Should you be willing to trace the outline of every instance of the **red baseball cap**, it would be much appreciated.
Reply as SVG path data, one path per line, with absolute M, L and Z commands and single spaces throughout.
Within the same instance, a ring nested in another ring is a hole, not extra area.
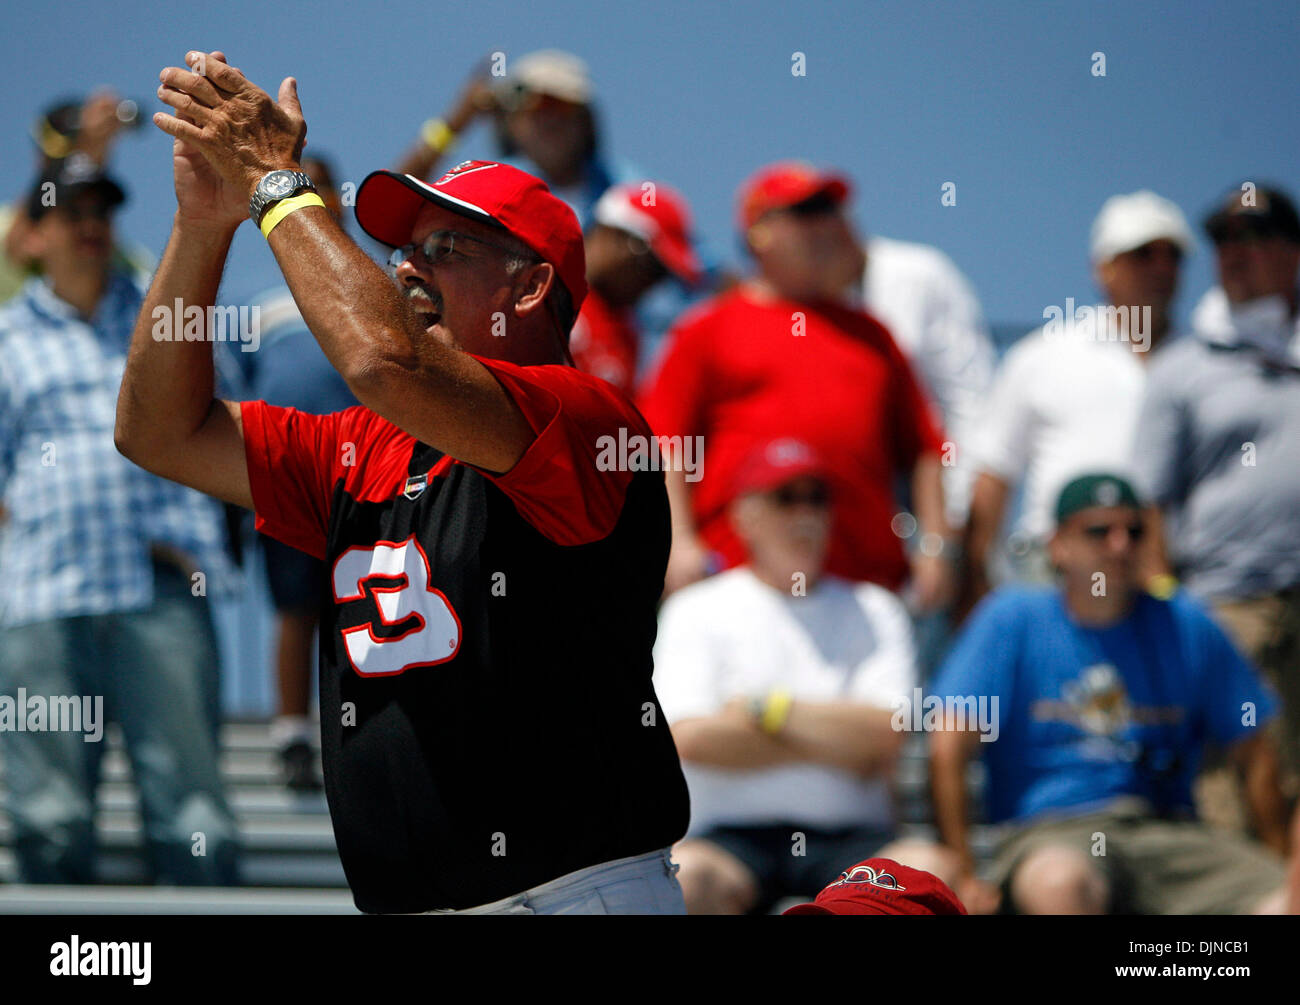
M 931 873 L 905 866 L 890 859 L 875 858 L 864 861 L 843 872 L 840 878 L 823 889 L 812 903 L 798 904 L 782 913 L 788 915 L 964 915 L 968 912 L 950 888 Z
M 807 162 L 795 161 L 776 162 L 760 169 L 741 186 L 738 205 L 741 230 L 748 230 L 763 215 L 773 210 L 788 208 L 822 193 L 830 196 L 838 203 L 843 203 L 849 196 L 851 188 L 847 180 L 841 175 L 820 171 Z
M 509 165 L 488 161 L 463 161 L 430 184 L 412 176 L 389 171 L 374 171 L 362 183 L 356 194 L 355 211 L 358 224 L 369 236 L 394 248 L 410 242 L 412 226 L 424 202 L 432 202 L 460 215 L 500 227 L 516 237 L 553 266 L 573 299 L 575 313 L 586 296 L 585 258 L 581 228 L 572 209 L 553 194 L 543 180 Z
M 790 437 L 767 442 L 746 455 L 737 468 L 732 480 L 733 494 L 739 496 L 747 493 L 770 491 L 801 477 L 827 478 L 827 467 L 821 457 L 805 442 Z
M 645 241 L 663 266 L 688 285 L 699 283 L 702 270 L 690 238 L 690 214 L 684 199 L 672 189 L 660 183 L 642 182 L 615 185 L 606 190 L 594 206 L 593 217 L 597 223 L 628 232 Z

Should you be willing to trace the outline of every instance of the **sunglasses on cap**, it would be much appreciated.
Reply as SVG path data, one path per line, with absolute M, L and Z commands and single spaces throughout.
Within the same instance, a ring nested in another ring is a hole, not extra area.
M 1093 541 L 1103 541 L 1108 539 L 1114 529 L 1120 528 L 1125 530 L 1129 539 L 1134 542 L 1138 542 L 1142 540 L 1145 534 L 1145 526 L 1139 522 L 1125 524 L 1091 524 L 1082 528 L 1082 534 Z
M 822 192 L 785 208 L 785 212 L 800 218 L 814 218 L 839 213 L 842 204 L 828 192 Z
M 445 230 L 432 232 L 422 242 L 406 244 L 393 250 L 388 259 L 387 263 L 390 274 L 395 274 L 396 270 L 406 261 L 413 260 L 417 266 L 431 266 L 440 264 L 446 261 L 457 252 L 457 245 L 468 242 L 485 246 L 514 257 L 518 252 L 514 249 L 463 233 Z

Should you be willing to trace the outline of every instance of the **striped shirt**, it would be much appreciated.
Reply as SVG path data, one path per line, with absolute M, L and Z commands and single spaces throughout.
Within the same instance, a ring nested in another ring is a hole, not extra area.
M 221 506 L 206 496 L 145 472 L 118 453 L 113 442 L 117 398 L 132 330 L 144 291 L 126 274 L 114 273 L 92 320 L 85 320 L 41 279 L 32 279 L 0 312 L 0 538 L 0 627 L 65 617 L 137 610 L 153 601 L 152 546 L 161 545 L 182 553 L 203 576 L 208 594 L 231 589 L 236 574 L 225 550 Z

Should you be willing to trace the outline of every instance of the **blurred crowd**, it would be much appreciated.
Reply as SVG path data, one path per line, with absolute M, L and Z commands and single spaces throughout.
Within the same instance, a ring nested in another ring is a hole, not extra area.
M 569 345 L 574 364 L 630 394 L 662 441 L 674 531 L 655 655 L 655 683 L 691 788 L 692 830 L 673 852 L 692 913 L 752 913 L 813 895 L 852 863 L 874 856 L 936 874 L 975 912 L 1072 913 L 1300 912 L 1300 358 L 1300 216 L 1282 188 L 1231 178 L 1200 207 L 1218 278 L 1179 325 L 1180 272 L 1197 242 L 1182 208 L 1151 190 L 1115 194 L 1098 210 L 1087 247 L 1099 298 L 1064 299 L 999 359 L 973 286 L 939 248 L 856 231 L 848 177 L 797 159 L 757 167 L 735 194 L 735 226 L 749 255 L 742 276 L 723 269 L 693 237 L 687 178 L 665 180 L 616 159 L 603 142 L 592 79 L 577 56 L 545 51 L 477 67 L 444 113 L 420 124 L 395 169 L 425 180 L 438 177 L 462 133 L 488 122 L 502 158 L 538 175 L 575 210 L 585 230 L 588 287 Z M 237 884 L 240 839 L 219 775 L 219 665 L 208 598 L 230 588 L 248 545 L 262 548 L 275 615 L 276 743 L 290 788 L 318 789 L 310 684 L 323 563 L 251 531 L 246 517 L 131 465 L 112 445 L 118 385 L 152 257 L 114 231 L 114 215 L 130 192 L 112 173 L 113 143 L 140 120 L 134 103 L 104 91 L 46 109 L 34 127 L 35 179 L 0 213 L 0 695 L 102 695 L 132 759 L 151 868 L 159 883 Z M 94 798 L 102 747 L 71 731 L 0 729 L 12 840 L 23 882 L 95 882 Z M 217 345 L 220 392 L 326 415 L 356 402 L 321 352 L 284 285 L 259 293 L 260 345 Z M 928 762 L 928 824 L 900 825 L 898 776 L 908 757 Z M 341 220 L 338 168 L 313 153 L 302 165 Z

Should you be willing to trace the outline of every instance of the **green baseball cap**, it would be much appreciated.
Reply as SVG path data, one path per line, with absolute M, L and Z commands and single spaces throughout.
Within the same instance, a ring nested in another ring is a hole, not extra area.
M 1122 477 L 1111 473 L 1093 473 L 1076 477 L 1065 485 L 1058 497 L 1056 508 L 1056 522 L 1058 526 L 1079 511 L 1092 507 L 1130 506 L 1140 508 L 1141 504 L 1131 483 Z

